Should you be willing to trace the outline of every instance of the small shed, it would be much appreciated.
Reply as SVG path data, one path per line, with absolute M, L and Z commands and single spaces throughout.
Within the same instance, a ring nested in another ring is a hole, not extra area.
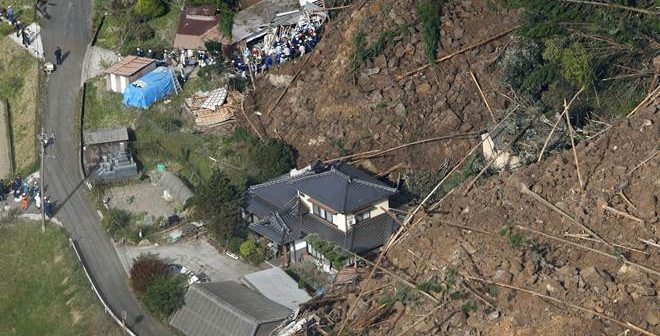
M 215 7 L 211 5 L 206 6 L 186 7 L 181 14 L 176 36 L 174 42 L 174 48 L 184 49 L 205 50 L 204 42 L 210 40 L 220 42 L 222 37 L 218 29 L 219 18 L 215 13 Z
M 275 267 L 264 270 L 244 275 L 240 281 L 250 288 L 260 293 L 266 297 L 276 302 L 293 310 L 297 309 L 299 305 L 308 301 L 311 299 L 310 295 L 299 287 L 295 280 L 288 275 L 285 271 L 278 267 Z
M 129 137 L 127 128 L 107 128 L 91 131 L 85 131 L 83 135 L 83 153 L 84 169 L 86 176 L 92 176 L 98 182 L 107 183 L 132 178 L 138 175 L 137 163 L 132 158 L 128 145 Z
M 194 194 L 180 178 L 174 174 L 166 171 L 161 176 L 158 182 L 159 186 L 163 189 L 164 196 L 173 200 L 182 205 L 185 205 L 188 200 L 193 197 Z
M 156 68 L 156 60 L 154 59 L 139 57 L 130 55 L 132 56 L 126 56 L 106 70 L 106 84 L 107 90 L 120 93 L 124 93 L 128 85 Z
M 233 281 L 215 282 L 199 283 L 191 285 L 185 297 L 185 304 L 171 317 L 170 324 L 188 336 L 267 336 L 285 320 L 292 313 L 289 309 Z

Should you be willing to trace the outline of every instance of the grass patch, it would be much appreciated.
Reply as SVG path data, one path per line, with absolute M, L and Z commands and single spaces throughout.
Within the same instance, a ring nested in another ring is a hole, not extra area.
M 127 54 L 135 51 L 135 48 L 139 47 L 145 50 L 151 49 L 156 50 L 170 49 L 175 37 L 181 12 L 181 8 L 172 5 L 165 15 L 149 20 L 145 23 L 137 22 L 130 8 L 123 10 L 109 10 L 101 27 L 98 35 L 97 44 L 101 47 L 119 52 L 123 54 Z M 105 0 L 97 0 L 97 5 L 94 20 L 97 23 L 109 5 Z M 126 28 L 127 24 L 130 29 Z
M 7 37 L 1 37 L 0 42 L 0 49 L 4 51 L 0 61 L 0 99 L 8 102 L 11 118 L 12 132 L 16 165 L 16 171 L 25 171 L 33 167 L 37 159 L 36 142 L 37 120 L 37 108 L 39 91 L 38 84 L 38 62 L 24 50 L 13 42 Z
M 129 109 L 123 106 L 122 100 L 124 95 L 106 90 L 106 84 L 105 77 L 99 77 L 89 82 L 86 87 L 85 96 L 84 117 L 83 124 L 85 129 L 96 129 L 101 128 L 127 126 L 134 127 L 136 121 L 139 116 L 140 111 L 136 109 Z
M 440 37 L 440 23 L 442 6 L 445 0 L 423 0 L 418 3 L 416 8 L 419 19 L 422 24 L 422 29 L 423 39 L 425 46 L 425 51 L 427 58 L 430 63 L 435 63 L 437 52 L 437 48 Z
M 0 228 L 0 268 L 7 270 L 0 280 L 0 328 L 2 335 L 13 336 L 25 335 L 88 336 L 120 335 L 120 332 L 103 310 L 94 296 L 64 233 L 59 229 L 50 227 L 46 230 L 46 234 L 41 234 L 39 223 L 26 223 L 6 224 Z
M 350 66 L 350 72 L 353 73 L 366 61 L 374 58 L 382 54 L 385 48 L 393 44 L 395 37 L 400 33 L 397 31 L 386 31 L 382 32 L 374 43 L 367 47 L 366 36 L 364 30 L 360 29 L 353 35 L 353 41 L 354 54 Z

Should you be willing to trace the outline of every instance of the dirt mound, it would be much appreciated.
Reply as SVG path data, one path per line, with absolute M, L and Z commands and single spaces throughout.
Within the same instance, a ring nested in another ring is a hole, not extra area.
M 577 146 L 580 170 L 585 182 L 584 190 L 580 189 L 572 151 L 567 151 L 544 162 L 492 178 L 463 196 L 462 186 L 446 199 L 435 213 L 409 230 L 403 239 L 391 249 L 386 262 L 387 268 L 433 295 L 442 306 L 434 312 L 434 303 L 420 295 L 404 304 L 395 304 L 379 323 L 366 329 L 369 334 L 378 335 L 393 329 L 394 334 L 413 326 L 411 334 L 494 335 L 619 335 L 626 329 L 602 316 L 611 317 L 655 333 L 660 332 L 657 282 L 660 265 L 660 249 L 641 240 L 660 241 L 660 233 L 657 229 L 660 171 L 656 155 L 660 144 L 657 134 L 660 130 L 660 107 L 646 108 L 634 118 L 620 120 L 605 134 Z M 380 276 L 370 284 L 371 293 L 361 299 L 349 328 L 390 298 L 402 301 L 400 293 L 407 288 L 390 277 Z M 566 305 L 488 282 L 468 280 L 469 276 L 533 291 L 596 312 L 588 313 Z M 345 313 L 347 306 L 336 305 L 335 309 Z M 429 312 L 433 312 L 427 319 L 419 320 Z M 553 205 L 544 204 L 538 196 Z
M 415 2 L 411 0 L 398 1 L 380 0 L 369 2 L 337 17 L 326 25 L 323 39 L 297 78 L 274 109 L 270 110 L 282 92 L 281 75 L 293 75 L 301 68 L 302 60 L 264 75 L 257 81 L 256 90 L 244 103 L 248 115 L 254 116 L 253 112 L 261 112 L 260 122 L 253 116 L 255 125 L 270 136 L 280 138 L 295 146 L 299 153 L 299 164 L 306 164 L 316 158 L 326 159 L 363 151 L 390 147 L 427 138 L 461 132 L 476 131 L 484 128 L 491 118 L 469 73 L 475 73 L 492 109 L 504 108 L 509 103 L 501 93 L 506 93 L 492 71 L 485 70 L 499 57 L 508 38 L 497 39 L 414 75 L 401 76 L 427 63 L 421 25 L 415 14 Z M 481 1 L 452 2 L 444 6 L 439 52 L 441 56 L 475 43 L 515 25 L 513 13 L 489 11 Z M 395 153 L 387 158 L 371 162 L 370 168 L 383 169 L 399 163 L 419 169 L 437 167 L 442 158 L 461 156 L 471 145 L 465 140 L 451 140 L 427 145 L 411 147 Z M 374 49 L 375 56 L 366 58 L 364 63 L 355 68 L 356 46 L 355 38 L 363 35 L 366 47 L 374 46 L 380 38 L 384 47 Z

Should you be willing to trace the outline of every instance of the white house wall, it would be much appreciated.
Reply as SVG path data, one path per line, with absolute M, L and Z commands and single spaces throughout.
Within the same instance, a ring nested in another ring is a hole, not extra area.
M 354 214 L 349 214 L 348 216 L 345 214 L 337 213 L 333 218 L 333 224 L 335 224 L 340 231 L 347 232 L 352 227 L 348 223 L 348 217 L 353 217 Z M 388 199 L 385 199 L 373 205 L 370 209 L 370 217 L 375 217 L 385 213 L 385 210 L 389 210 L 389 204 Z M 313 204 L 310 200 L 309 196 L 302 193 L 299 193 L 300 198 L 302 201 L 311 211 Z

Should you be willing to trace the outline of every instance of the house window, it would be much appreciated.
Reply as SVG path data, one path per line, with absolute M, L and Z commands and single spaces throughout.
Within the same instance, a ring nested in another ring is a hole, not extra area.
M 312 206 L 312 213 L 332 223 L 335 215 L 318 206 L 314 204 Z
M 356 218 L 356 222 L 359 222 L 370 218 L 370 210 L 368 210 L 361 213 L 355 215 Z

